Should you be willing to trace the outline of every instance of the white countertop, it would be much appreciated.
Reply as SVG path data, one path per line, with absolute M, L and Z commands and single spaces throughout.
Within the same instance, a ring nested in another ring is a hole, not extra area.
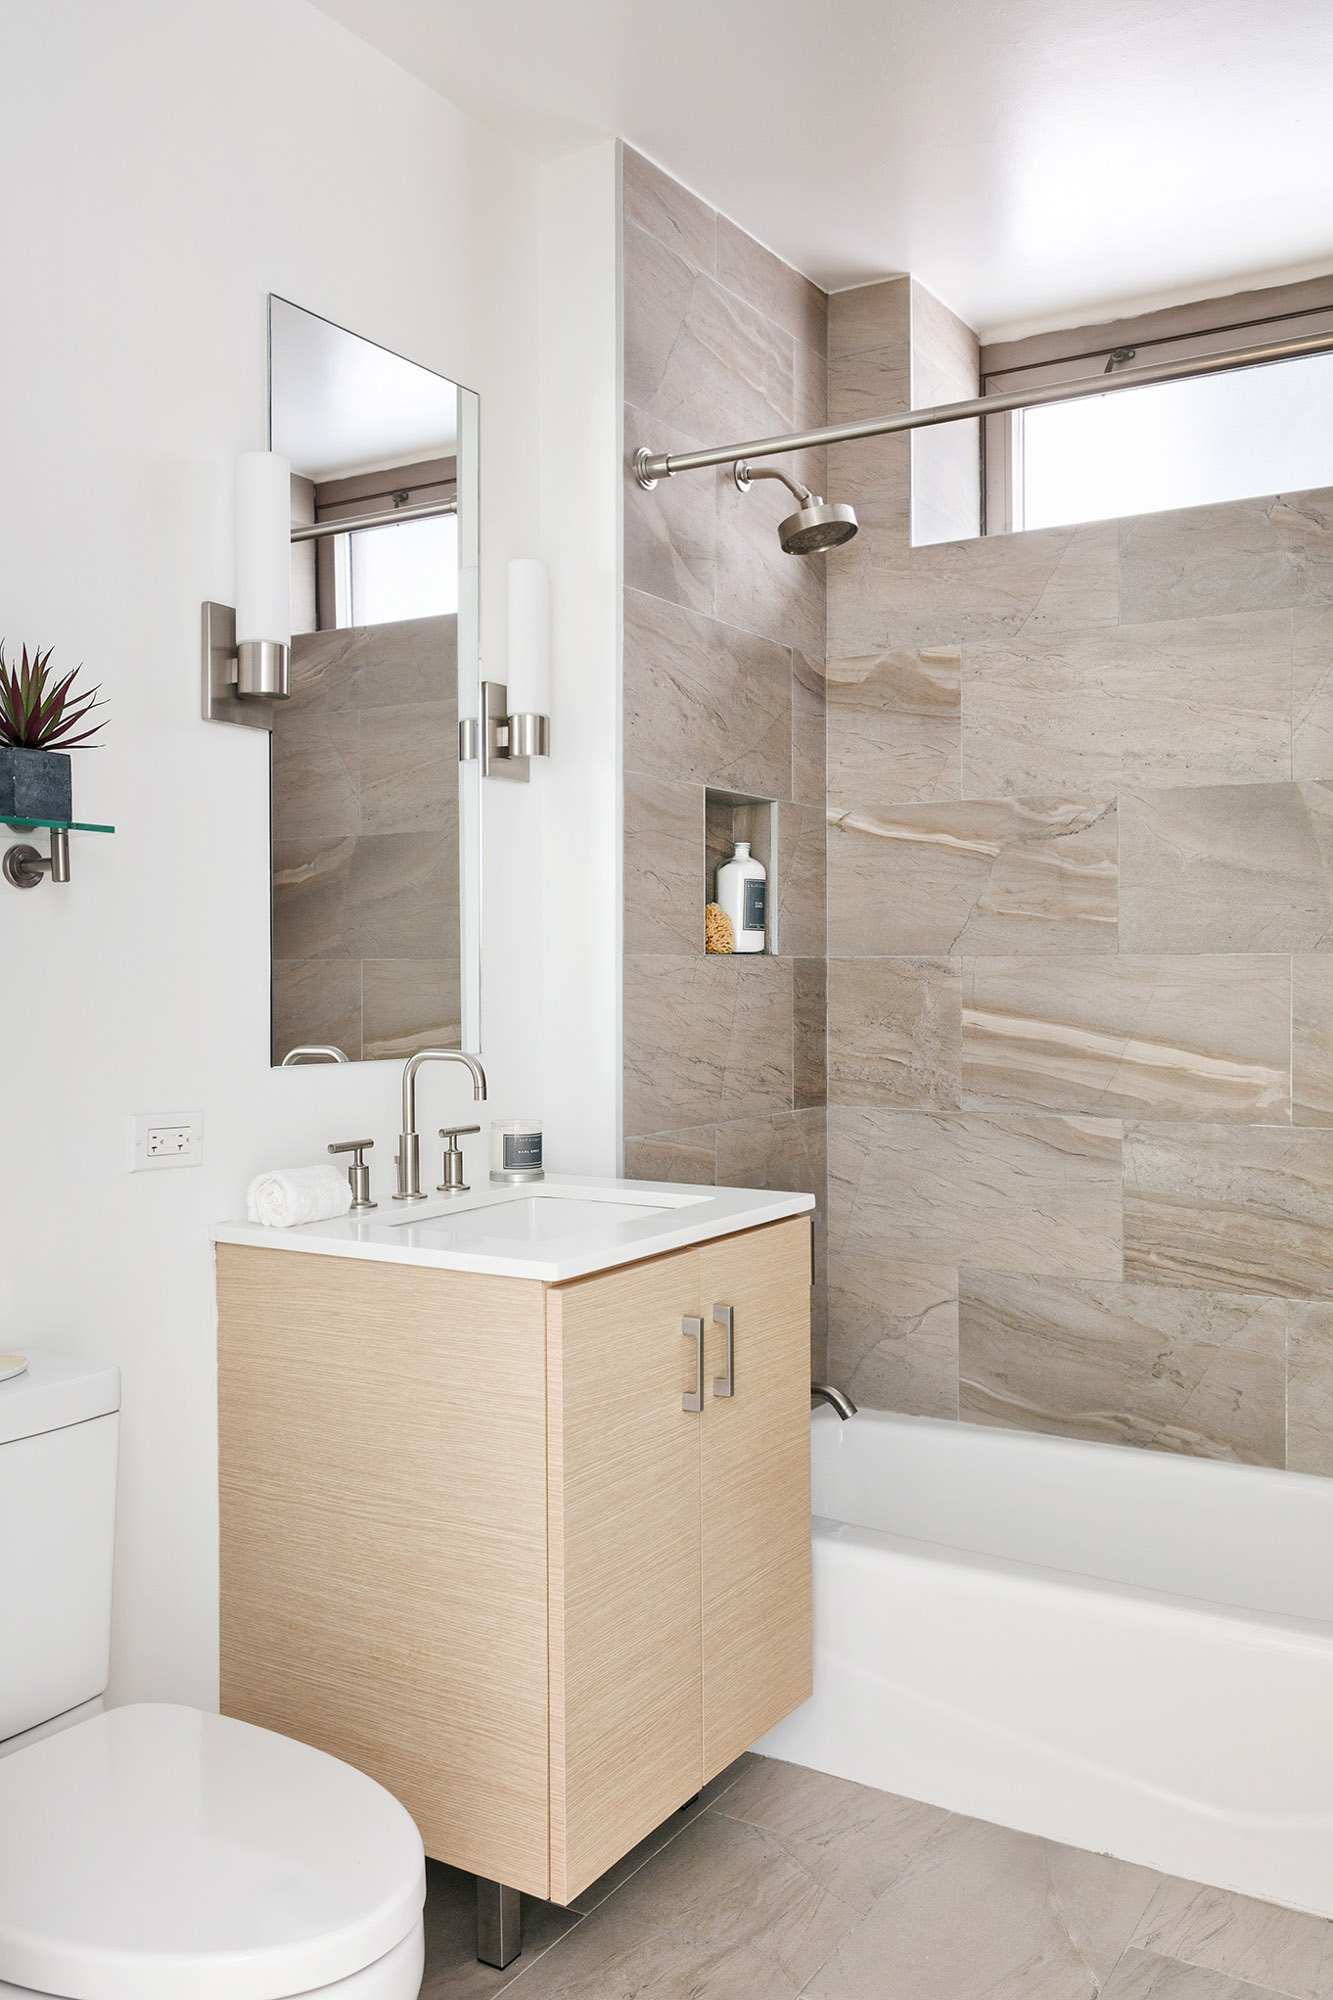
M 388 1197 L 372 1212 L 279 1230 L 241 1221 L 217 1223 L 210 1232 L 215 1242 L 559 1283 L 812 1211 L 815 1198 L 803 1194 L 548 1174 L 542 1181 L 514 1186 L 475 1185 L 467 1194 L 399 1204 Z

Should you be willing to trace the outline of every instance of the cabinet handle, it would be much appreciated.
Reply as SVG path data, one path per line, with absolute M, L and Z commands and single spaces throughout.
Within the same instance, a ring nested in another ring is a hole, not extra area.
M 682 1408 L 685 1412 L 700 1413 L 703 1407 L 705 1362 L 704 1357 L 704 1322 L 702 1317 L 686 1317 L 682 1320 L 682 1333 L 685 1338 L 692 1338 L 696 1345 L 696 1388 L 691 1392 L 685 1392 L 682 1396 Z
M 730 1305 L 715 1304 L 713 1310 L 714 1324 L 724 1327 L 727 1339 L 726 1370 L 724 1375 L 714 1378 L 713 1385 L 714 1398 L 733 1398 L 735 1393 L 735 1309 Z

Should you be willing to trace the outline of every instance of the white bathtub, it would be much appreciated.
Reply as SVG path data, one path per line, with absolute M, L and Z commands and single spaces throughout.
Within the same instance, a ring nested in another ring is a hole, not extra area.
M 826 1409 L 814 1416 L 815 1696 L 757 1745 L 761 1751 L 933 1804 L 1333 1918 L 1333 1480 L 869 1411 L 844 1424 Z

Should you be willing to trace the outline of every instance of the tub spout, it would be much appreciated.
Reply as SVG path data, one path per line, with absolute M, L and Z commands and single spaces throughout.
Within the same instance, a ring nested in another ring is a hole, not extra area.
M 853 1401 L 836 1387 L 830 1384 L 811 1383 L 811 1397 L 812 1407 L 820 1403 L 826 1403 L 835 1411 L 839 1418 L 845 1421 L 857 1414 L 857 1407 Z

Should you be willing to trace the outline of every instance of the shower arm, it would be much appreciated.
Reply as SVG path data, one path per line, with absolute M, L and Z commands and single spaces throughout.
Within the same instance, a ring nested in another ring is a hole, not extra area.
M 809 488 L 777 467 L 753 467 L 742 459 L 734 465 L 733 478 L 737 489 L 745 493 L 755 479 L 773 479 L 781 482 L 787 487 L 802 507 L 819 504 Z
M 647 490 L 676 473 L 913 430 L 1007 412 L 1116 393 L 1139 386 L 1176 381 L 1333 352 L 1333 331 L 1145 366 L 1049 386 L 1010 392 L 786 435 L 682 453 L 651 453 L 645 446 L 636 452 L 633 464 L 638 483 Z M 749 467 L 748 477 L 764 476 L 761 470 Z

